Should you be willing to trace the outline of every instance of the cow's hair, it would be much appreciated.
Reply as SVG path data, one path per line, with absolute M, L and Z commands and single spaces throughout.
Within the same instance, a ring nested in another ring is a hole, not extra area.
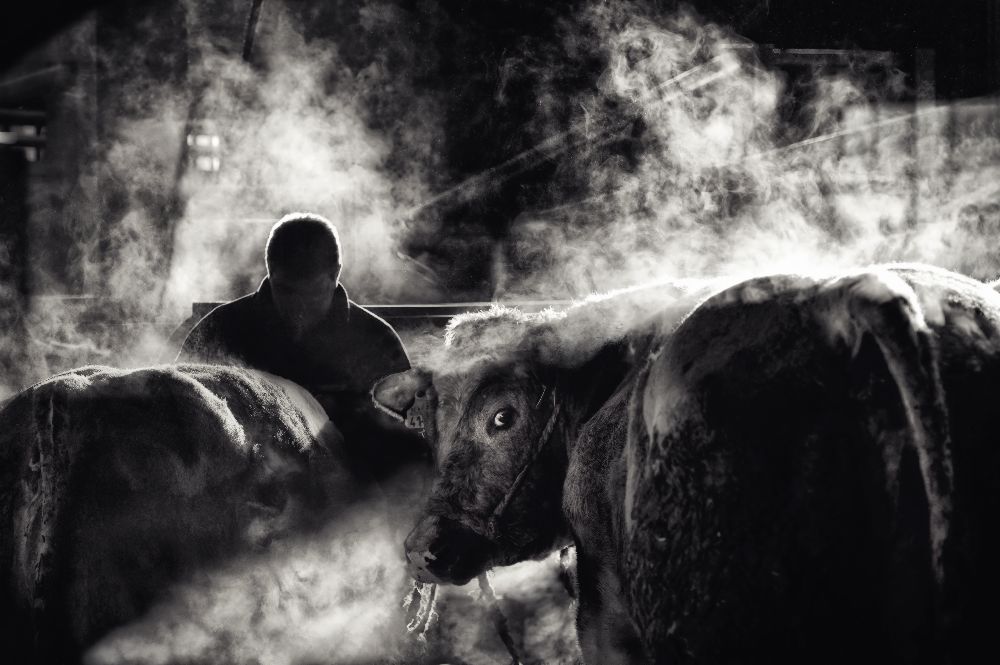
M 445 332 L 445 359 L 450 363 L 484 359 L 503 360 L 523 359 L 527 356 L 545 365 L 567 368 L 582 365 L 609 343 L 620 341 L 632 336 L 645 334 L 658 313 L 680 301 L 688 302 L 684 308 L 690 308 L 693 296 L 706 288 L 707 283 L 695 280 L 671 281 L 664 280 L 590 296 L 574 302 L 564 311 L 556 311 L 550 308 L 534 313 L 524 312 L 514 307 L 496 304 L 485 310 L 457 315 L 450 320 Z
M 456 351 L 465 351 L 507 343 L 523 336 L 526 327 L 536 322 L 536 315 L 524 312 L 514 307 L 510 307 L 500 304 L 493 304 L 489 309 L 457 315 L 450 320 L 445 330 L 445 346 Z
M 566 315 L 551 309 L 546 309 L 536 313 L 528 313 L 512 307 L 494 304 L 489 309 L 457 315 L 450 320 L 445 332 L 445 346 L 452 356 L 476 357 L 489 356 L 499 358 L 517 356 L 534 346 L 539 332 L 548 329 L 549 324 L 565 319 Z

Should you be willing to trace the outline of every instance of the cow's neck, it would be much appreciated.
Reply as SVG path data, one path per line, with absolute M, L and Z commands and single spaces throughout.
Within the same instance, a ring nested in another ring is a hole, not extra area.
M 614 509 L 614 499 L 607 494 L 609 472 L 620 476 L 624 488 L 624 477 L 621 462 L 627 436 L 627 406 L 632 386 L 662 329 L 671 329 L 689 310 L 697 295 L 693 291 L 678 298 L 678 290 L 669 291 L 666 297 L 656 295 L 655 289 L 645 289 L 625 299 L 628 307 L 602 302 L 577 308 L 562 323 L 558 336 L 565 340 L 584 340 L 572 348 L 587 359 L 581 363 L 579 354 L 573 367 L 556 370 L 555 387 L 563 408 L 559 436 L 566 446 L 567 472 L 564 484 L 564 514 L 572 530 L 574 506 L 587 512 L 595 506 L 584 507 L 580 502 L 600 502 L 609 529 L 620 537 L 620 510 Z
M 630 365 L 627 360 L 628 351 L 623 342 L 605 345 L 588 361 L 580 367 L 560 371 L 556 383 L 557 389 L 562 396 L 567 419 L 573 431 L 567 433 L 567 447 L 570 451 L 574 444 L 573 439 L 579 430 L 594 414 L 598 412 L 619 386 L 630 371 Z
M 578 614 L 580 644 L 589 662 L 613 663 L 630 662 L 628 645 L 634 642 L 635 632 L 626 613 L 617 561 L 623 540 L 621 504 L 616 487 L 624 484 L 623 452 L 627 438 L 627 408 L 632 383 L 629 379 L 633 371 L 626 354 L 621 353 L 616 357 L 596 358 L 590 374 L 594 379 L 588 384 L 584 375 L 575 377 L 577 412 L 581 418 L 567 442 L 567 473 L 563 487 L 563 513 L 577 548 Z

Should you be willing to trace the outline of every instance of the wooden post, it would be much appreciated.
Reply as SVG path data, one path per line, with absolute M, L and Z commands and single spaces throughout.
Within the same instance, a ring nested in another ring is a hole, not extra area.
M 27 337 L 24 322 L 26 313 L 28 286 L 28 272 L 24 263 L 27 255 L 26 234 L 29 214 L 27 201 L 28 189 L 28 167 L 24 152 L 20 149 L 0 148 L 0 402 L 22 386 L 26 379 Z

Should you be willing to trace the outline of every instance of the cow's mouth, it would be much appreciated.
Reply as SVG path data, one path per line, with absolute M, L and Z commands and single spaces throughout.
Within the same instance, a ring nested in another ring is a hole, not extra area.
M 407 538 L 405 544 L 408 565 L 411 576 L 421 582 L 444 583 L 459 585 L 467 583 L 490 567 L 492 542 L 452 519 L 432 516 L 424 516 Z

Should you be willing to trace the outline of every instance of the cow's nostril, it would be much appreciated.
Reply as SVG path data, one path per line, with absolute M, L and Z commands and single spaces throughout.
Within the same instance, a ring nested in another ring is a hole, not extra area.
M 417 580 L 464 584 L 489 566 L 490 542 L 454 519 L 435 516 L 425 516 L 413 529 L 404 544 L 407 563 L 411 573 Z
M 411 564 L 422 568 L 427 566 L 432 561 L 436 560 L 437 557 L 427 550 L 418 552 L 414 551 L 407 551 L 407 559 Z

